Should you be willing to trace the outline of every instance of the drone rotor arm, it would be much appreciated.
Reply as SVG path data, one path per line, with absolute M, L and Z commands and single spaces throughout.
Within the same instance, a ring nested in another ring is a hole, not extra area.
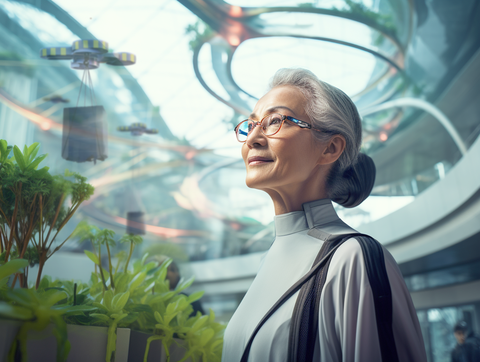
M 73 53 L 70 47 L 48 47 L 50 48 L 45 48 L 41 49 L 40 54 L 41 58 L 45 59 L 54 60 L 69 60 L 73 58 Z
M 100 62 L 115 66 L 125 66 L 132 65 L 136 63 L 136 57 L 134 54 L 125 52 L 121 52 L 119 53 L 107 53 L 102 55 L 102 60 L 101 58 Z

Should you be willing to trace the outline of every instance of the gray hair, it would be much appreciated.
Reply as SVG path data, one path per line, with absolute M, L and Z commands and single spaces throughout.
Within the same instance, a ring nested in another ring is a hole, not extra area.
M 320 140 L 325 141 L 331 138 L 333 134 L 340 134 L 346 139 L 346 145 L 344 151 L 332 167 L 326 180 L 327 193 L 332 200 L 346 207 L 353 207 L 358 205 L 370 194 L 375 178 L 375 167 L 373 161 L 367 156 L 360 153 L 360 149 L 362 137 L 362 127 L 360 115 L 353 101 L 341 90 L 320 80 L 309 70 L 298 68 L 285 68 L 277 71 L 270 83 L 269 88 L 287 85 L 296 87 L 306 98 L 305 110 L 313 127 L 320 129 L 325 132 L 312 131 L 315 137 Z
M 305 69 L 285 68 L 277 71 L 270 83 L 270 89 L 278 86 L 287 85 L 294 86 L 302 92 L 307 101 L 305 110 L 310 119 L 312 126 L 326 132 L 326 133 L 313 131 L 313 134 L 319 139 L 324 141 L 329 139 L 333 133 L 343 135 L 346 141 L 346 146 L 344 151 L 338 160 L 338 171 L 342 172 L 355 163 L 361 146 L 362 132 L 361 118 L 356 107 L 350 98 L 341 90 L 318 79 L 311 71 Z

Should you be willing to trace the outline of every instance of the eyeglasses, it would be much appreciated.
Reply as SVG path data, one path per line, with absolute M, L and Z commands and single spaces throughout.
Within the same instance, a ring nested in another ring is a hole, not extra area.
M 315 130 L 321 132 L 321 130 L 312 127 L 312 125 L 308 123 L 294 118 L 290 116 L 287 116 L 276 113 L 274 113 L 266 116 L 259 122 L 247 119 L 238 124 L 234 129 L 236 133 L 237 140 L 242 143 L 246 141 L 248 136 L 254 129 L 257 125 L 261 125 L 261 129 L 264 135 L 268 137 L 274 135 L 279 132 L 286 119 L 289 120 L 301 128 L 305 128 Z

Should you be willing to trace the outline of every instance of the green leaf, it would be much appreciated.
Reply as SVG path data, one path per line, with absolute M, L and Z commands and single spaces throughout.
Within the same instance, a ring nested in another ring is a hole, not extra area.
M 219 339 L 217 340 L 212 343 L 210 348 L 212 349 L 210 350 L 213 350 L 218 346 L 223 343 L 223 339 Z
M 132 313 L 139 312 L 143 312 L 151 314 L 153 314 L 153 309 L 147 304 L 131 303 L 127 305 L 123 308 L 129 312 L 134 312 Z
M 149 256 L 149 253 L 148 252 L 144 254 L 141 260 L 141 265 L 144 265 L 146 261 Z
M 105 311 L 106 312 L 108 312 L 108 309 L 102 304 L 97 302 L 94 302 L 91 304 L 95 307 Z
M 98 257 L 93 253 L 87 250 L 84 250 L 84 252 L 90 260 L 94 262 L 95 264 L 100 266 L 100 263 Z
M 175 310 L 176 303 L 169 303 L 167 307 L 166 312 L 168 314 L 172 314 L 176 311 Z
M 117 323 L 121 320 L 128 316 L 128 314 L 127 313 L 123 313 L 123 314 L 116 315 L 115 318 L 114 318 Z
M 103 245 L 107 243 L 111 246 L 115 246 L 115 242 L 113 236 L 114 238 L 115 232 L 112 230 L 108 229 L 104 229 L 96 233 L 96 239 L 99 243 Z
M 108 310 L 112 310 L 113 309 L 112 306 L 113 292 L 110 290 L 109 290 L 105 292 L 103 299 L 103 304 Z
M 155 319 L 158 321 L 156 322 L 163 323 L 164 323 L 163 317 L 161 315 L 158 311 L 155 311 L 154 313 Z
M 22 307 L 18 306 L 14 306 L 10 304 L 4 302 L 0 302 L 0 316 L 1 316 L 6 319 L 23 320 L 21 321 L 33 320 L 34 316 L 33 312 L 29 309 Z
M 139 244 L 143 242 L 143 238 L 141 236 L 137 235 L 128 234 L 124 234 L 120 240 L 118 241 L 121 243 L 128 243 Z
M 124 307 L 128 300 L 130 294 L 129 292 L 125 292 L 117 295 L 112 299 L 112 309 L 115 310 L 123 310 Z
M 68 296 L 66 292 L 52 289 L 47 291 L 41 296 L 41 298 L 42 304 L 50 307 L 62 300 L 68 298 Z
M 209 328 L 202 332 L 201 337 L 199 343 L 201 347 L 205 346 L 212 338 L 213 337 L 215 333 L 214 333 L 213 329 Z
M 204 291 L 198 291 L 194 293 L 193 293 L 187 297 L 188 302 L 191 303 L 198 300 L 204 295 Z
M 140 272 L 142 273 L 137 274 L 132 280 L 130 284 L 129 289 L 133 291 L 134 290 L 144 281 L 147 275 L 145 272 Z
M 37 142 L 36 142 L 29 146 L 28 151 L 28 160 L 29 162 L 35 158 L 40 148 L 40 144 Z
M 36 172 L 36 177 L 41 178 L 47 174 L 49 170 L 49 167 L 46 166 L 44 167 Z
M 194 279 L 194 277 L 192 277 L 187 280 L 181 283 L 175 290 L 177 293 L 182 291 L 188 288 L 193 283 Z
M 96 319 L 103 322 L 110 323 L 111 319 L 111 318 L 104 314 L 97 313 L 93 313 L 89 315 L 91 318 Z
M 193 325 L 191 328 L 191 332 L 194 333 L 200 329 L 207 321 L 208 320 L 208 316 L 203 315 L 205 316 L 200 317 Z
M 16 272 L 20 269 L 24 268 L 29 264 L 29 260 L 19 259 L 15 259 L 9 261 L 0 267 L 0 279 L 2 279 Z
M 117 272 L 115 275 L 115 291 L 118 292 L 123 292 L 127 291 L 128 287 L 128 284 L 130 280 L 130 275 L 127 274 L 122 272 Z
M 6 140 L 1 139 L 0 142 L 0 162 L 3 162 L 7 159 L 8 155 L 7 150 L 8 144 Z
M 66 314 L 81 312 L 86 312 L 95 310 L 96 308 L 92 306 L 84 305 L 74 305 L 76 306 L 68 305 L 60 305 L 58 306 L 56 305 L 51 307 L 53 308 L 51 309 L 60 311 Z
M 26 167 L 26 166 L 23 154 L 22 153 L 19 148 L 15 145 L 13 149 L 13 154 L 14 152 L 15 159 L 19 167 L 22 172 L 25 171 Z
M 8 299 L 21 305 L 27 307 L 38 305 L 38 300 L 37 295 L 34 291 L 30 289 L 18 288 L 19 289 L 8 290 L 6 293 Z
M 48 276 L 45 276 L 41 279 L 38 290 L 44 290 L 48 288 L 50 284 L 51 280 L 52 279 Z
M 139 314 L 137 313 L 130 313 L 124 318 L 123 318 L 121 322 L 123 326 L 128 326 L 132 324 L 139 318 Z
M 27 166 L 27 170 L 32 170 L 32 169 L 36 170 L 41 161 L 43 161 L 47 156 L 47 154 L 44 154 L 38 157 L 32 162 Z
M 212 309 L 208 310 L 210 311 L 209 318 L 209 323 L 213 323 L 215 319 L 215 314 L 213 310 Z

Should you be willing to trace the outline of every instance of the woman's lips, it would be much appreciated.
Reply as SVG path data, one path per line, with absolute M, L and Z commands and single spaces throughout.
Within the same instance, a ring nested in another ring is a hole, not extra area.
M 263 157 L 256 156 L 254 157 L 249 157 L 248 160 L 248 165 L 257 165 L 266 163 L 271 162 L 273 162 L 273 160 Z

